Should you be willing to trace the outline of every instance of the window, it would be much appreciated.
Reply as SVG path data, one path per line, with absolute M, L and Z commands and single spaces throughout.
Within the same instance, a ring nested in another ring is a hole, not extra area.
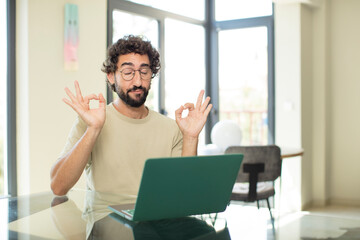
M 188 102 L 195 103 L 198 95 L 201 89 L 205 89 L 205 57 L 204 38 L 204 27 L 170 19 L 166 19 L 165 24 L 165 69 L 161 69 L 165 72 L 165 111 L 168 117 L 175 119 L 175 111 L 182 105 Z M 203 130 L 199 142 L 205 144 L 204 132 Z
M 257 27 L 253 28 L 248 28 L 223 31 L 219 32 L 219 84 L 220 120 L 232 120 L 238 124 L 242 130 L 242 145 L 260 145 L 267 144 L 268 140 L 268 128 L 267 124 L 268 106 L 268 60 L 267 31 L 266 27 Z
M 5 145 L 6 141 L 6 116 L 7 108 L 6 104 L 7 74 L 7 22 L 6 15 L 7 17 L 6 10 L 6 1 L 1 1 L 0 4 L 0 36 L 1 40 L 0 41 L 0 196 L 8 194 L 7 187 L 7 170 Z
M 212 99 L 214 108 L 209 117 L 205 131 L 201 132 L 199 146 L 210 142 L 210 135 L 212 127 L 217 121 L 230 119 L 238 123 L 243 133 L 242 144 L 271 144 L 274 140 L 274 76 L 273 8 L 271 0 L 217 0 L 195 1 L 139 0 L 109 0 L 109 8 L 114 17 L 108 21 L 113 30 L 109 35 L 109 39 L 115 40 L 127 33 L 140 34 L 144 32 L 147 37 L 158 44 L 162 63 L 162 68 L 157 83 L 152 84 L 153 98 L 152 103 L 155 110 L 174 118 L 174 111 L 182 104 L 189 102 L 195 102 L 200 89 L 205 89 Z M 121 15 L 123 19 L 117 21 L 115 16 Z M 157 22 L 157 31 L 154 22 Z M 159 34 L 157 39 L 154 34 Z
M 197 97 L 201 89 L 205 89 L 205 46 L 204 48 L 205 36 L 203 22 L 195 19 L 190 19 L 160 10 L 159 8 L 169 10 L 170 8 L 180 10 L 182 6 L 188 7 L 181 1 L 176 4 L 170 4 L 166 1 L 158 6 L 157 2 L 146 1 L 146 4 L 156 8 L 151 8 L 125 1 L 118 0 L 110 1 L 110 7 L 112 14 L 112 31 L 109 36 L 112 40 L 111 44 L 127 34 L 140 35 L 146 36 L 159 51 L 161 56 L 161 62 L 162 68 L 158 77 L 152 80 L 151 89 L 146 104 L 147 106 L 168 116 L 175 119 L 175 110 L 187 102 L 196 102 Z M 194 8 L 199 7 L 203 19 L 204 17 L 204 2 L 197 1 L 198 5 L 191 6 Z M 205 144 L 205 132 L 203 131 L 200 136 L 200 143 Z
M 272 4 L 272 0 L 226 0 L 222 1 L 216 0 L 215 11 L 217 20 L 225 20 L 223 21 L 215 21 L 218 34 L 218 71 L 219 113 L 218 120 L 231 120 L 238 123 L 242 131 L 242 145 L 257 145 L 272 144 L 274 140 L 274 46 L 273 34 L 274 30 Z

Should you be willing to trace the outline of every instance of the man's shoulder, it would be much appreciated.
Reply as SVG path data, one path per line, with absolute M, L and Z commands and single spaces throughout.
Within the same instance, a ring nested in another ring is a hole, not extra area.
M 158 112 L 151 110 L 149 110 L 151 115 L 152 122 L 156 121 L 158 124 L 162 124 L 164 126 L 170 126 L 176 128 L 177 128 L 177 125 L 175 120 Z
M 160 113 L 153 110 L 149 110 L 149 114 L 150 113 L 152 118 L 157 120 L 166 122 L 170 122 L 174 123 L 175 121 L 175 120 Z

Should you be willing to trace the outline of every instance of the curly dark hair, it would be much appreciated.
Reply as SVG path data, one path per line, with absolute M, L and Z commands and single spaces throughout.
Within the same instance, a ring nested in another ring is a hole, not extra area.
M 146 40 L 144 37 L 131 35 L 127 35 L 120 39 L 115 43 L 108 48 L 106 61 L 104 61 L 102 71 L 105 73 L 109 73 L 117 71 L 117 66 L 118 60 L 120 55 L 125 55 L 130 53 L 134 53 L 142 55 L 148 55 L 150 63 L 150 68 L 152 71 L 152 78 L 156 76 L 156 75 L 160 69 L 160 55 L 158 51 L 152 46 L 150 41 Z

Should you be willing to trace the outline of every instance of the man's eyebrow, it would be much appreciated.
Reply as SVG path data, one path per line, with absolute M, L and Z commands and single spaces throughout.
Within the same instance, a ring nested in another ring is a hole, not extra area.
M 127 66 L 134 66 L 134 64 L 130 62 L 125 62 L 121 64 L 121 68 L 123 66 L 129 65 Z
M 135 65 L 131 62 L 125 62 L 121 64 L 121 68 L 123 66 L 133 66 Z M 143 63 L 139 66 L 142 67 L 149 67 L 150 65 L 151 64 Z

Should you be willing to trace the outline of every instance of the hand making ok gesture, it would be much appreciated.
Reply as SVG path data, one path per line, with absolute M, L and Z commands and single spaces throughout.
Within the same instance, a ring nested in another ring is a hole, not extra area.
M 204 90 L 201 90 L 196 103 L 195 107 L 193 103 L 187 103 L 175 111 L 175 115 L 176 121 L 184 137 L 197 138 L 205 124 L 209 113 L 212 107 L 212 104 L 209 104 L 211 98 L 207 96 L 203 103 L 202 101 L 204 94 Z M 181 113 L 186 109 L 190 110 L 187 116 L 183 118 Z
M 105 116 L 106 110 L 106 102 L 101 92 L 99 95 L 93 94 L 83 97 L 80 88 L 79 84 L 76 80 L 74 83 L 75 87 L 76 97 L 66 86 L 65 91 L 70 99 L 64 98 L 63 99 L 64 102 L 75 110 L 82 119 L 87 125 L 89 127 L 100 129 L 103 127 L 105 120 L 106 114 Z M 99 101 L 99 106 L 96 108 L 90 109 L 89 104 L 91 100 L 95 100 Z

